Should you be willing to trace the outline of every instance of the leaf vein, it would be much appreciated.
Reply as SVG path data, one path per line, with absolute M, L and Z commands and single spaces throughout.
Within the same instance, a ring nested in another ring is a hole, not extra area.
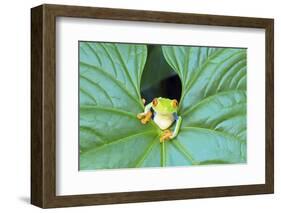
M 93 48 L 88 42 L 85 42 L 85 43 L 93 54 L 95 55 L 99 63 L 99 65 L 103 65 L 102 64 L 101 60 L 99 56 Z
M 87 81 L 91 84 L 98 87 L 104 94 L 107 98 L 111 104 L 113 107 L 114 105 L 114 104 L 111 99 L 111 98 L 104 88 L 103 88 L 97 83 L 89 79 L 81 74 L 80 73 L 80 77 Z M 81 87 L 80 88 L 81 90 Z
M 109 146 L 121 143 L 128 142 L 126 143 L 130 142 L 130 140 L 126 140 L 124 139 L 133 138 L 141 135 L 152 134 L 150 133 L 155 133 L 155 131 L 154 130 L 150 130 L 150 131 L 134 133 L 134 134 L 121 138 L 105 143 L 102 145 L 94 148 L 94 151 L 93 149 L 89 150 L 86 151 L 81 154 L 83 155 L 87 153 L 91 152 L 91 154 L 95 153 Z
M 184 116 L 192 111 L 202 104 L 209 101 L 211 99 L 215 98 L 216 96 L 220 96 L 226 94 L 237 92 L 237 93 L 241 93 L 245 94 L 245 91 L 243 90 L 227 90 L 229 91 L 225 91 L 219 92 L 217 93 L 207 97 L 201 100 L 191 107 L 186 109 L 186 110 L 181 113 L 182 116 Z M 240 103 L 242 103 L 241 101 Z
M 135 102 L 142 108 L 143 108 L 143 106 L 140 101 L 137 100 L 120 82 L 110 74 L 106 72 L 106 71 L 101 68 L 97 67 L 94 65 L 89 64 L 84 62 L 80 62 L 81 65 L 89 67 L 98 71 L 101 72 L 108 77 L 114 82 L 115 82 L 117 86 L 121 89 Z
M 128 68 L 125 63 L 117 46 L 114 43 L 115 50 L 116 48 L 117 55 L 120 60 L 125 72 L 126 72 L 128 78 L 129 78 L 132 85 L 136 93 L 136 94 L 139 98 L 140 100 L 141 98 L 140 99 L 139 89 L 138 91 L 137 87 L 134 82 L 131 75 L 130 74 Z
M 150 144 L 142 155 L 142 157 L 135 163 L 135 167 L 141 167 L 141 166 L 145 160 L 151 152 L 153 148 L 157 143 L 158 136 L 156 136 L 152 141 L 152 143 Z

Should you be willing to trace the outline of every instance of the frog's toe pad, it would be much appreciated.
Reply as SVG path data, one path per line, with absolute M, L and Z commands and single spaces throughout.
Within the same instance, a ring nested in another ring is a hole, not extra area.
M 142 113 L 138 113 L 140 114 L 137 114 L 137 118 L 140 120 L 144 118 L 146 116 Z
M 142 118 L 144 119 L 141 119 L 141 123 L 144 124 L 146 124 L 149 120 L 146 119 L 146 118 Z
M 141 123 L 144 124 L 148 123 L 151 119 L 152 115 L 152 112 L 148 111 L 144 116 L 145 117 L 141 118 Z
M 161 134 L 160 141 L 161 143 L 171 139 L 171 138 L 173 134 L 174 133 L 170 130 L 165 130 L 162 135 Z

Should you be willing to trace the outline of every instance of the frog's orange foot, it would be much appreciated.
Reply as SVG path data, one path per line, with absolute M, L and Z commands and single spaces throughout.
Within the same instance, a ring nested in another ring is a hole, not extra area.
M 152 115 L 152 113 L 153 112 L 149 111 L 148 112 L 144 114 L 145 113 L 139 113 L 137 116 L 138 119 L 141 120 L 141 123 L 144 124 L 148 123 L 151 119 Z
M 170 130 L 168 129 L 164 131 L 160 138 L 160 143 L 164 142 L 171 139 L 171 138 L 173 134 L 174 133 Z
M 139 113 L 138 115 L 137 113 L 137 118 L 140 120 L 144 118 L 145 116 L 145 114 L 143 113 Z

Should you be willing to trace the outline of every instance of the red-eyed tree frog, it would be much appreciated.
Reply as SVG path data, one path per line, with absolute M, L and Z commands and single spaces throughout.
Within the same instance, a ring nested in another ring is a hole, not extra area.
M 164 131 L 160 137 L 160 141 L 161 143 L 168 140 L 175 138 L 178 135 L 182 120 L 181 116 L 177 116 L 178 107 L 178 103 L 176 99 L 171 100 L 171 99 L 159 97 L 158 98 L 154 98 L 153 101 L 145 106 L 144 112 L 138 114 L 137 117 L 141 122 L 143 124 L 144 124 L 148 123 L 151 119 L 152 118 L 155 123 L 160 129 Z M 176 123 L 176 127 L 175 125 L 174 131 L 169 130 L 169 126 L 170 128 L 175 121 Z

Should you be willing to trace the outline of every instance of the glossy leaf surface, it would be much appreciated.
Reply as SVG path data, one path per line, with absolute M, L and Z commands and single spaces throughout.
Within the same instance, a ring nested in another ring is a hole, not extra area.
M 247 100 L 246 93 L 246 49 L 222 48 L 188 47 L 183 47 L 163 46 L 163 54 L 170 65 L 179 75 L 183 85 L 183 90 L 180 105 L 179 115 L 183 117 L 183 122 L 180 133 L 176 140 L 182 148 L 183 153 L 189 153 L 185 156 L 194 164 L 241 163 L 246 161 L 246 104 Z
M 80 170 L 119 168 L 173 166 L 180 166 L 204 164 L 233 163 L 246 162 L 246 51 L 242 49 L 221 48 L 185 47 L 162 46 L 162 53 L 170 66 L 179 76 L 182 82 L 182 97 L 180 103 L 179 115 L 183 116 L 183 123 L 178 136 L 173 140 L 160 144 L 159 139 L 160 130 L 152 121 L 143 126 L 135 116 L 144 110 L 140 95 L 140 83 L 147 56 L 147 45 L 118 44 L 108 43 L 80 42 L 80 62 L 79 66 L 80 82 Z
M 142 72 L 146 59 L 146 46 L 142 45 L 113 44 L 103 43 L 92 43 L 82 42 L 80 45 L 80 170 L 89 169 L 110 168 L 135 167 L 141 165 L 143 157 L 157 136 L 157 132 L 152 124 L 142 125 L 136 117 L 137 113 L 143 111 L 143 106 L 140 96 L 140 83 Z

